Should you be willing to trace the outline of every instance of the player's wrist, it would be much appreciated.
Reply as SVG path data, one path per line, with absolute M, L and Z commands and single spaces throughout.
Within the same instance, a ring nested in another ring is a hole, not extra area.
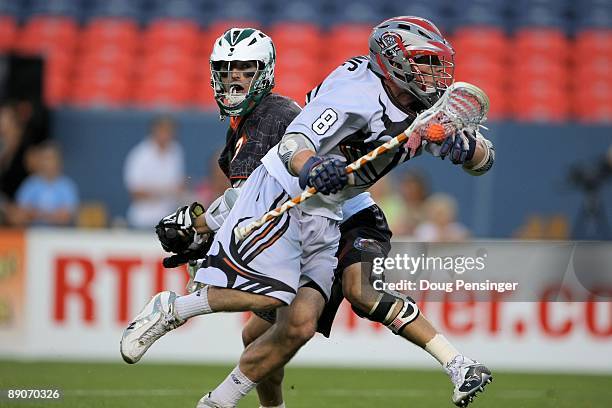
M 306 188 L 308 185 L 308 181 L 312 168 L 322 161 L 322 158 L 312 155 L 302 164 L 300 171 L 298 173 L 299 180 L 299 184 L 302 189 Z
M 303 151 L 296 153 L 289 164 L 291 172 L 299 177 L 306 168 L 306 165 L 311 159 L 316 157 L 314 151 L 308 150 L 303 150 Z

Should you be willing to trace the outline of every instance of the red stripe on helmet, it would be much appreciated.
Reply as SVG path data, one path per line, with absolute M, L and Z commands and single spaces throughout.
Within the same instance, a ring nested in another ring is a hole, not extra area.
M 382 61 L 380 54 L 377 53 L 376 56 L 377 64 L 379 65 L 385 76 L 388 80 L 391 80 L 391 77 L 388 71 L 385 67 Z
M 402 21 L 411 23 L 417 25 L 426 30 L 431 31 L 435 33 L 440 36 L 442 35 L 439 29 L 430 21 L 426 19 L 420 17 L 408 16 L 404 16 L 400 17 L 392 18 L 391 21 Z
M 450 57 L 454 55 L 455 53 L 454 49 L 449 45 L 441 42 L 435 41 L 428 41 L 428 43 L 440 49 L 441 49 L 440 55 L 441 54 Z
M 395 37 L 397 45 L 402 51 L 406 59 L 411 57 L 411 54 L 405 47 L 400 36 L 396 36 L 398 37 Z

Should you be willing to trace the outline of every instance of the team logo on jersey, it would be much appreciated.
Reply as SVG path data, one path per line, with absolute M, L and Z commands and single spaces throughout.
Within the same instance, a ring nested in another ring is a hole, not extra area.
M 386 32 L 381 35 L 379 39 L 375 39 L 375 40 L 381 49 L 381 54 L 389 58 L 395 57 L 401 50 L 400 45 L 398 44 L 403 44 L 402 36 L 397 33 L 393 32 Z
M 246 141 L 246 136 L 244 135 L 242 135 L 235 145 L 235 152 L 232 158 L 232 161 L 236 158 L 239 152 L 245 143 Z

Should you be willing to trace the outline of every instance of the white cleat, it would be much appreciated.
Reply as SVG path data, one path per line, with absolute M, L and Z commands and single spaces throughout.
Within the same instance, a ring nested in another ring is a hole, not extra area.
M 211 393 L 210 392 L 206 394 L 198 401 L 198 403 L 195 408 L 233 408 L 236 406 L 225 406 L 212 401 L 211 397 Z
M 126 363 L 131 364 L 137 363 L 153 343 L 168 332 L 184 324 L 186 320 L 179 319 L 175 314 L 174 303 L 177 296 L 174 292 L 168 291 L 164 291 L 159 293 L 153 297 L 140 313 L 128 326 L 124 331 L 121 339 L 120 346 L 121 355 Z
M 493 381 L 493 377 L 490 370 L 482 364 L 463 356 L 459 355 L 446 365 L 445 370 L 450 377 L 454 385 L 455 385 L 452 400 L 455 405 L 461 407 L 465 407 L 472 402 L 478 392 L 483 392 L 485 386 Z

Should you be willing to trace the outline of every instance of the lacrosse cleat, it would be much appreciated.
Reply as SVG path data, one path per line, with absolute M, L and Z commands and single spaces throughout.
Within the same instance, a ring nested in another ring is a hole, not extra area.
M 482 364 L 463 356 L 459 355 L 446 365 L 445 370 L 450 377 L 454 385 L 455 385 L 452 400 L 455 405 L 461 407 L 465 407 L 472 402 L 478 392 L 482 392 L 487 384 L 492 382 L 493 378 L 490 370 Z
M 170 331 L 184 324 L 186 320 L 179 319 L 175 314 L 174 303 L 177 297 L 176 293 L 169 291 L 165 291 L 159 293 L 153 297 L 140 313 L 128 326 L 123 333 L 120 345 L 121 354 L 125 362 L 129 364 L 133 364 L 138 362 L 152 344 L 165 334 Z
M 233 408 L 233 407 L 221 405 L 213 401 L 212 401 L 210 392 L 209 392 L 203 396 L 198 402 L 198 403 L 195 408 Z

